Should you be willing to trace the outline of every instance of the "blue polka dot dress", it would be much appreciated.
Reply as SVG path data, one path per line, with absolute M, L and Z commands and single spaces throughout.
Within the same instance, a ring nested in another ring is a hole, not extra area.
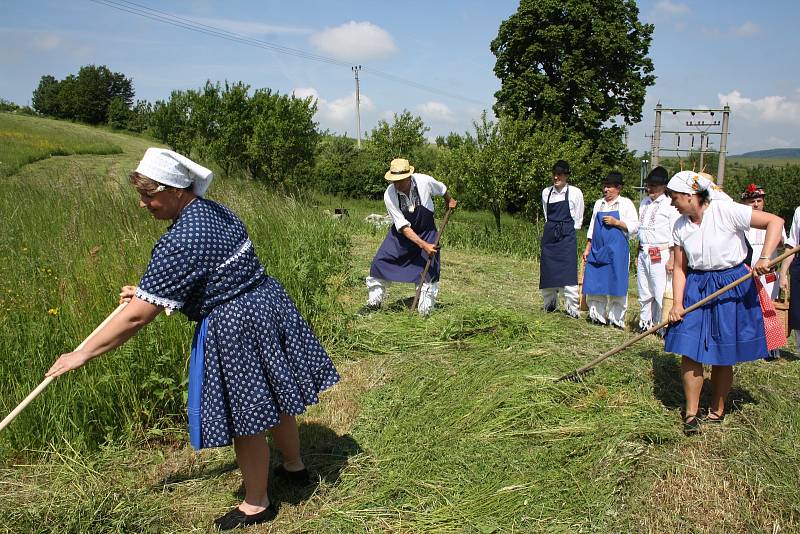
M 279 424 L 279 414 L 299 415 L 310 405 L 318 402 L 318 394 L 338 382 L 340 378 L 331 360 L 282 286 L 266 274 L 254 251 L 243 224 L 227 207 L 199 197 L 184 208 L 177 219 L 155 246 L 150 263 L 136 291 L 136 296 L 151 303 L 184 313 L 191 320 L 198 321 L 190 364 L 189 405 L 189 427 L 192 444 L 196 449 L 230 445 L 233 437 L 255 435 Z

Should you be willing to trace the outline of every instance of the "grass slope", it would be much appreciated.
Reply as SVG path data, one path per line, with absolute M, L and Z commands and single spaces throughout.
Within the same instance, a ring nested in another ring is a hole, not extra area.
M 682 399 L 677 358 L 663 353 L 657 339 L 648 339 L 606 362 L 581 383 L 555 383 L 552 379 L 629 338 L 630 333 L 591 325 L 560 313 L 543 314 L 537 288 L 538 265 L 522 249 L 511 255 L 486 251 L 459 239 L 444 250 L 440 306 L 428 320 L 404 311 L 413 287 L 394 285 L 386 309 L 366 314 L 360 312 L 365 296 L 363 277 L 383 234 L 360 221 L 360 212 L 337 228 L 349 236 L 349 270 L 337 287 L 341 318 L 346 329 L 330 347 L 344 380 L 301 419 L 301 439 L 307 461 L 320 483 L 301 492 L 275 483 L 269 491 L 281 509 L 275 522 L 248 530 L 252 532 L 789 532 L 800 530 L 800 422 L 799 363 L 789 354 L 775 363 L 758 362 L 738 367 L 726 423 L 690 439 L 681 435 L 679 411 Z M 0 532 L 205 532 L 212 519 L 241 498 L 240 480 L 230 448 L 193 453 L 177 424 L 156 436 L 134 432 L 94 450 L 78 449 L 59 439 L 23 456 L 6 446 L 0 477 Z M 98 169 L 130 166 L 138 147 L 123 144 L 126 156 L 96 156 L 79 160 Z M 456 212 L 454 220 L 482 224 L 481 215 Z M 237 191 L 218 184 L 228 203 L 242 202 Z M 355 211 L 378 211 L 381 205 L 364 203 Z M 156 324 L 144 334 L 163 339 Z M 42 410 L 45 399 L 40 399 L 27 410 Z M 149 249 L 149 235 L 136 246 Z

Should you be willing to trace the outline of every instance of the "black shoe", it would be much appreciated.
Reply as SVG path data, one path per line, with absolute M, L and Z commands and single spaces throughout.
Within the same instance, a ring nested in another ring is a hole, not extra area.
M 697 415 L 689 415 L 684 418 L 683 425 L 683 431 L 686 436 L 690 436 L 699 433 L 700 429 L 700 420 Z
M 248 515 L 237 507 L 233 508 L 224 515 L 214 520 L 215 528 L 219 531 L 224 531 L 246 526 L 263 523 L 271 520 L 275 518 L 277 514 L 277 510 L 272 503 L 264 510 L 256 514 Z
M 280 464 L 274 468 L 273 473 L 276 477 L 284 479 L 298 486 L 305 486 L 310 484 L 311 482 L 310 474 L 306 468 L 299 471 L 289 471 L 281 464 Z

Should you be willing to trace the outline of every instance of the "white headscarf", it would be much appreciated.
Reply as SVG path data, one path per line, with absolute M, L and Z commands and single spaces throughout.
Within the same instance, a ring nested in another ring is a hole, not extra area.
M 151 147 L 147 149 L 142 159 L 136 169 L 137 172 L 159 183 L 178 188 L 185 188 L 192 185 L 192 190 L 196 195 L 201 196 L 205 193 L 213 179 L 213 172 L 180 154 L 167 149 Z
M 708 191 L 710 200 L 725 200 L 732 201 L 732 198 L 722 191 L 722 189 L 707 178 L 693 171 L 681 171 L 674 175 L 667 184 L 668 189 L 675 192 L 691 194 L 696 194 L 701 191 Z

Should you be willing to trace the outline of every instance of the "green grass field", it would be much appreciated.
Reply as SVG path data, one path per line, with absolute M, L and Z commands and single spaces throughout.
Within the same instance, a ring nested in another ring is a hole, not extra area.
M 283 281 L 328 347 L 344 379 L 300 420 L 304 457 L 319 482 L 303 492 L 272 484 L 269 495 L 280 507 L 277 520 L 248 532 L 340 533 L 493 532 L 800 532 L 800 362 L 789 352 L 774 363 L 760 362 L 739 366 L 725 423 L 688 439 L 681 433 L 679 359 L 662 351 L 658 339 L 648 339 L 610 359 L 579 383 L 552 380 L 630 338 L 631 333 L 595 326 L 560 313 L 543 314 L 538 289 L 537 226 L 518 219 L 504 220 L 508 241 L 489 232 L 490 215 L 456 211 L 444 251 L 439 307 L 429 319 L 421 318 L 403 309 L 414 288 L 395 285 L 385 310 L 362 313 L 369 262 L 385 233 L 361 221 L 368 212 L 381 212 L 380 203 L 344 201 L 314 195 L 301 201 L 279 197 L 252 183 L 221 179 L 213 185 L 209 196 L 230 205 L 247 223 L 258 252 L 271 274 Z M 212 520 L 241 499 L 240 479 L 230 447 L 193 453 L 186 438 L 182 382 L 192 325 L 177 317 L 162 317 L 125 347 L 52 384 L 0 437 L 0 532 L 206 532 Z M 5 414 L 39 382 L 50 361 L 79 342 L 114 306 L 118 286 L 136 281 L 163 226 L 136 208 L 136 197 L 124 179 L 148 144 L 142 139 L 101 132 L 120 154 L 56 156 L 25 165 L 1 179 L 0 212 L 9 223 L 0 235 L 0 413 Z M 337 223 L 321 210 L 347 206 L 351 217 Z M 76 139 L 95 130 L 58 122 Z M 50 121 L 15 117 L 43 134 Z M 12 127 L 0 113 L 0 134 Z M 632 295 L 629 315 L 638 308 Z

